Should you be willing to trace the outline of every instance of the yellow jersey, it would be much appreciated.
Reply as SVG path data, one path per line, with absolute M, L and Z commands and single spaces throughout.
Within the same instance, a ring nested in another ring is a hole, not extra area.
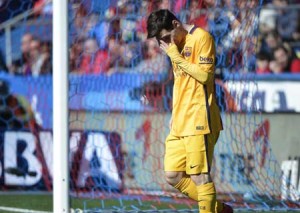
M 213 37 L 207 32 L 200 28 L 193 27 L 193 28 L 186 36 L 186 42 L 181 52 L 179 52 L 178 48 L 175 44 L 171 44 L 166 51 L 172 62 L 174 77 L 173 100 L 172 118 L 173 120 L 170 134 L 177 136 L 184 136 L 204 134 L 208 134 L 212 132 L 216 132 L 222 130 L 222 123 L 219 108 L 216 102 L 215 91 L 214 73 L 215 69 L 215 47 Z

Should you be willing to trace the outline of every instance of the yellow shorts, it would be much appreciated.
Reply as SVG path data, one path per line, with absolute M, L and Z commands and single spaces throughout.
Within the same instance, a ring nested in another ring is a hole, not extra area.
M 205 135 L 199 135 L 180 137 L 169 135 L 166 139 L 165 146 L 164 169 L 166 171 L 185 171 L 188 175 L 204 173 L 209 173 L 213 158 L 214 148 L 219 136 L 219 132 Z

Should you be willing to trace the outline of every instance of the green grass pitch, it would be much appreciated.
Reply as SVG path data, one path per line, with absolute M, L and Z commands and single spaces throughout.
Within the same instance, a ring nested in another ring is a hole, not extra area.
M 125 206 L 125 209 L 133 211 L 136 208 L 141 210 L 158 209 L 156 210 L 171 209 L 177 210 L 190 209 L 197 209 L 197 205 L 193 205 L 191 206 L 183 204 L 177 204 L 166 202 L 159 202 L 143 201 L 141 206 L 141 203 L 135 200 L 112 200 L 88 199 L 70 198 L 71 203 L 70 207 L 74 209 L 85 209 L 101 209 L 103 204 L 107 209 L 113 209 L 114 206 L 121 208 Z M 53 200 L 51 194 L 4 194 L 0 194 L 0 207 L 9 207 L 19 209 L 28 209 L 36 211 L 43 211 L 52 212 L 52 204 Z M 239 212 L 252 213 L 257 211 L 238 210 L 234 212 Z M 6 211 L 0 210 L 1 213 L 11 212 L 13 211 Z M 264 211 L 264 213 L 270 213 L 273 211 Z M 144 212 L 142 211 L 135 211 L 138 212 Z M 288 212 L 287 210 L 282 212 Z M 280 211 L 275 211 L 278 213 Z

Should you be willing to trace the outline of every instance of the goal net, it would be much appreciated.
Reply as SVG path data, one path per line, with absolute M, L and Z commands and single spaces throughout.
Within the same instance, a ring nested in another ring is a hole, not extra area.
M 83 45 L 81 57 L 85 58 L 89 48 L 97 46 L 91 66 L 83 67 L 76 72 L 91 73 L 82 77 L 71 73 L 70 116 L 70 129 L 82 130 L 80 135 L 77 131 L 71 135 L 71 162 L 72 196 L 77 197 L 84 196 L 99 200 L 98 210 L 133 211 L 137 210 L 150 211 L 176 211 L 197 211 L 194 203 L 171 188 L 165 183 L 163 168 L 164 142 L 168 132 L 168 123 L 171 112 L 172 90 L 172 75 L 169 62 L 160 51 L 155 41 L 146 39 L 146 20 L 151 11 L 161 8 L 171 9 L 185 23 L 193 23 L 210 31 L 216 41 L 217 56 L 216 87 L 219 104 L 222 111 L 224 129 L 216 146 L 214 163 L 212 171 L 219 198 L 239 209 L 274 210 L 278 209 L 299 208 L 297 190 L 289 181 L 288 177 L 283 177 L 281 167 L 272 153 L 269 138 L 269 122 L 262 117 L 262 103 L 255 76 L 255 58 L 258 35 L 258 17 L 262 1 L 216 1 L 211 5 L 204 6 L 203 1 L 119 1 L 115 4 L 108 1 L 104 3 L 86 6 L 83 1 L 76 5 L 74 23 L 79 22 L 80 31 L 74 34 L 73 45 Z M 83 28 L 89 36 L 83 42 L 80 38 Z M 97 64 L 97 53 L 105 60 Z M 148 106 L 141 103 L 145 97 L 149 100 Z M 88 210 L 90 201 L 86 201 L 86 207 Z M 102 68 L 94 70 L 96 65 Z M 102 75 L 96 75 L 101 69 Z M 114 206 L 109 204 L 114 201 Z
M 271 149 L 270 136 L 270 123 L 264 116 L 263 94 L 259 90 L 255 73 L 258 36 L 258 18 L 263 0 L 239 1 L 214 1 L 172 0 L 155 0 L 151 1 L 137 0 L 69 0 L 69 140 L 70 148 L 69 155 L 71 208 L 91 212 L 198 212 L 197 204 L 169 186 L 164 179 L 163 163 L 165 139 L 169 132 L 168 123 L 171 116 L 173 77 L 170 61 L 161 51 L 155 40 L 147 40 L 146 21 L 150 12 L 159 9 L 171 9 L 183 23 L 194 24 L 209 31 L 215 39 L 217 53 L 216 72 L 216 94 L 221 111 L 224 129 L 215 148 L 212 171 L 212 175 L 217 189 L 218 199 L 228 203 L 238 210 L 270 211 L 293 210 L 300 210 L 298 180 L 299 160 L 291 161 L 281 166 Z M 1 25 L 0 42 L 6 46 L 0 47 L 5 62 L 10 73 L 1 73 L 0 92 L 2 109 L 6 109 L 0 120 L 2 127 L 0 147 L 0 190 L 7 192 L 16 190 L 29 191 L 52 191 L 52 178 L 55 173 L 52 156 L 52 125 L 52 89 L 56 83 L 52 81 L 51 68 L 46 62 L 38 69 L 27 70 L 24 56 L 19 67 L 14 60 L 19 57 L 18 51 L 23 48 L 20 42 L 26 33 L 38 39 L 39 51 L 32 54 L 45 56 L 51 62 L 51 57 L 45 53 L 51 53 L 51 38 L 52 10 L 51 1 L 39 1 L 32 10 L 33 3 L 24 3 L 19 12 L 8 3 L 3 3 L 0 8 L 8 14 L 6 20 L 15 20 Z M 22 97 L 10 98 L 16 102 L 11 105 L 5 91 Z M 23 114 L 14 114 L 16 106 L 21 106 Z

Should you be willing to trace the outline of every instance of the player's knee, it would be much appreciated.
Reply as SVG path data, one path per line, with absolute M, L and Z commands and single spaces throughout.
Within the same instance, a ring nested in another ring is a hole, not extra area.
M 165 171 L 165 178 L 167 183 L 173 186 L 175 186 L 178 182 L 179 184 L 179 182 L 183 176 L 184 175 L 180 172 L 171 172 L 167 171 L 166 173 Z
M 212 182 L 212 180 L 210 174 L 198 174 L 194 175 L 191 175 L 191 178 L 193 182 L 197 185 L 202 185 L 207 183 Z

